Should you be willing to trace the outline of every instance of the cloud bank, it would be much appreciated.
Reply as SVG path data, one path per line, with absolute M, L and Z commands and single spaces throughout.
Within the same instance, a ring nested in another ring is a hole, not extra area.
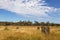
M 22 16 L 29 17 L 35 17 L 37 18 L 48 17 L 46 18 L 51 17 L 47 14 L 55 12 L 60 12 L 60 8 L 50 7 L 48 5 L 44 0 L 0 0 L 0 9 L 4 9 L 9 11 L 14 12 L 17 14 L 24 15 Z

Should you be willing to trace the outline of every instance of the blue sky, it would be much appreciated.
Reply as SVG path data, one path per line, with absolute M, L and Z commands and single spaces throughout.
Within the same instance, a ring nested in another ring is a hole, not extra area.
M 60 8 L 60 4 L 59 6 L 60 2 L 60 0 L 46 0 L 46 2 L 50 5 L 48 6 L 53 6 L 57 8 Z
M 16 22 L 21 20 L 22 21 L 28 21 L 29 20 L 33 22 L 33 21 L 46 22 L 48 21 L 56 23 L 60 23 L 59 19 L 60 21 L 60 0 L 0 0 L 0 21 L 7 21 L 12 22 Z

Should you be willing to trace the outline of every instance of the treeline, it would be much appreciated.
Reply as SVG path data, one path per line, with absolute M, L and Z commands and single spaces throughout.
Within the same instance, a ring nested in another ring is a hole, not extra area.
M 17 22 L 0 22 L 0 26 L 11 26 L 9 25 L 18 26 L 42 26 L 42 25 L 46 26 L 50 25 L 48 26 L 60 26 L 60 24 L 47 22 L 39 22 L 35 21 L 34 23 L 30 21 L 21 21 Z

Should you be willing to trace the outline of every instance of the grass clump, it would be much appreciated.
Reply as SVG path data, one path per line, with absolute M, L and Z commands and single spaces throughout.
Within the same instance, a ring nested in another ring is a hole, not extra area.
M 5 27 L 4 30 L 9 30 L 8 27 Z

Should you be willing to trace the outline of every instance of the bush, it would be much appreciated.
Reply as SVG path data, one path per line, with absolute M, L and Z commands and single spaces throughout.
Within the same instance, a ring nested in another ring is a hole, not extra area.
M 41 27 L 37 27 L 38 31 L 40 28 Z

